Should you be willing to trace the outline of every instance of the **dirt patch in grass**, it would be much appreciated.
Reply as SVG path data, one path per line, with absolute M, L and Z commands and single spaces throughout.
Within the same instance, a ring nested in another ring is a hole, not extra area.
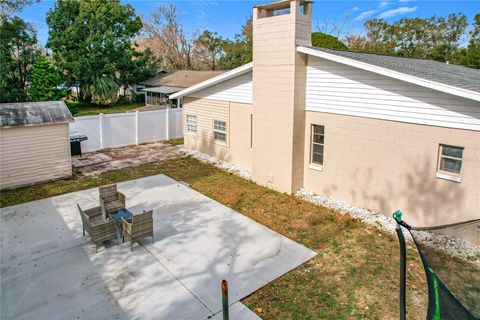
M 2 192 L 0 196 L 1 207 L 103 185 L 162 173 L 180 181 L 186 181 L 196 190 L 286 236 L 316 251 L 318 256 L 254 293 L 243 301 L 248 307 L 257 312 L 261 310 L 260 316 L 265 319 L 398 319 L 398 243 L 395 237 L 368 226 L 349 217 L 298 199 L 292 196 L 276 192 L 194 159 L 189 157 L 110 172 L 94 177 L 75 176 L 71 179 L 37 186 Z M 408 277 L 408 319 L 425 319 L 427 297 L 423 269 L 415 250 L 410 247 Z
M 182 137 L 180 138 L 174 139 L 170 139 L 170 140 L 163 142 L 171 145 L 183 145 L 184 143 L 184 138 Z

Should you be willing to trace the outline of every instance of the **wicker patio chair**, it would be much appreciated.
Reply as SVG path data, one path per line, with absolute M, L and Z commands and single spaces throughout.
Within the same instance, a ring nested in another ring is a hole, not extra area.
M 133 252 L 133 243 L 138 240 L 145 237 L 151 236 L 154 242 L 153 225 L 153 217 L 152 219 L 153 210 L 151 210 L 140 214 L 133 215 L 131 223 L 127 222 L 126 220 L 122 219 L 122 228 L 123 236 L 127 238 L 130 242 L 131 249 Z
M 126 208 L 126 199 L 123 193 L 117 191 L 117 185 L 115 184 L 108 185 L 99 187 L 100 201 L 100 206 L 103 214 L 107 219 L 110 218 L 110 214 L 115 211 Z
M 107 220 L 102 213 L 100 206 L 89 209 L 84 210 L 77 204 L 78 209 L 81 216 L 82 222 L 83 235 L 85 236 L 85 230 L 87 232 L 96 246 L 96 253 L 99 247 L 105 241 L 113 239 L 117 239 L 117 235 L 116 228 L 114 220 Z

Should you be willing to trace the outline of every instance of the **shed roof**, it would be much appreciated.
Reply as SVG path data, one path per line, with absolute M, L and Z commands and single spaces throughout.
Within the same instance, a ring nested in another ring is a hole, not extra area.
M 153 86 L 157 86 L 166 85 L 172 87 L 177 87 L 186 88 L 209 79 L 223 73 L 223 71 L 206 71 L 184 70 L 179 70 L 164 74 L 161 74 L 157 76 L 142 82 L 141 84 Z
M 74 119 L 65 103 L 62 101 L 49 101 L 45 102 L 32 102 L 6 103 L 0 104 L 0 127 L 24 126 L 29 125 L 40 125 L 58 123 L 66 123 L 73 122 Z

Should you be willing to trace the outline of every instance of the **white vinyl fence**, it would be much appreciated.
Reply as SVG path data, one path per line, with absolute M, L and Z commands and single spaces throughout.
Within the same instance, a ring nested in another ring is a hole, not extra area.
M 106 148 L 118 147 L 156 141 L 178 138 L 183 136 L 182 117 L 182 109 L 163 109 L 165 110 L 111 114 L 103 114 L 92 116 L 87 116 L 75 117 L 75 122 L 70 124 L 70 133 L 83 134 L 87 136 L 88 140 L 81 142 L 82 152 L 89 152 Z

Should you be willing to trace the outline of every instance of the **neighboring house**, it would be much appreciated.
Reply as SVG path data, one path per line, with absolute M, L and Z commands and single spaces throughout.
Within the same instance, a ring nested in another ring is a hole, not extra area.
M 47 102 L 0 103 L 0 190 L 17 187 L 70 177 L 72 173 L 70 149 L 69 123 L 74 121 L 73 117 L 63 101 L 51 101 Z
M 311 2 L 295 0 L 256 6 L 253 11 L 253 62 L 171 95 L 174 100 L 183 97 L 185 146 L 192 148 L 251 169 L 254 182 L 283 192 L 292 193 L 301 188 L 387 214 L 402 208 L 413 225 L 438 225 L 478 218 L 480 214 L 480 71 L 432 61 L 315 48 L 311 47 Z
M 142 88 L 142 91 L 145 92 L 145 106 L 162 106 L 174 108 L 182 108 L 182 103 L 181 99 L 169 99 L 169 96 L 174 93 L 219 75 L 223 71 L 205 71 L 183 70 L 175 71 L 169 73 L 163 72 L 155 77 L 140 83 L 136 88 Z

